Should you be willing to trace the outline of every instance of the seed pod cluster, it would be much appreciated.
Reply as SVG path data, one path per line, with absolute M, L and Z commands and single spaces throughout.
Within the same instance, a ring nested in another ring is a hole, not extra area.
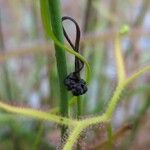
M 64 83 L 67 88 L 67 90 L 71 91 L 74 96 L 79 96 L 84 94 L 85 92 L 86 94 L 87 88 L 86 83 L 83 79 L 79 79 L 75 73 L 71 73 L 65 78 Z

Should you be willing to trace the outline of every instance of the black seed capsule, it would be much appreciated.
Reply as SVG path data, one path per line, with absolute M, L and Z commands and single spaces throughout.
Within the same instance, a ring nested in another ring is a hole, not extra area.
M 68 75 L 64 81 L 64 83 L 68 90 L 72 91 L 72 94 L 75 96 L 83 95 L 87 90 L 86 82 L 82 79 L 78 79 L 78 77 L 73 73 L 72 73 Z

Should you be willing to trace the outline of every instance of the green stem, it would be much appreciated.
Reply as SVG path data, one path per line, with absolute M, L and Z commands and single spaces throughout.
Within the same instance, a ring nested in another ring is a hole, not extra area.
M 80 119 L 81 113 L 81 97 L 79 95 L 77 98 L 77 119 Z
M 62 116 L 68 116 L 68 98 L 67 91 L 64 85 L 64 79 L 67 75 L 67 72 L 66 59 L 64 50 L 57 45 L 56 46 L 56 42 L 55 45 L 55 53 L 57 64 L 57 69 L 59 78 L 60 92 L 60 112 Z M 63 33 L 61 19 L 60 2 L 60 0 L 48 0 L 48 2 L 50 10 L 50 16 L 52 29 L 54 34 L 59 41 L 60 42 L 63 44 L 64 44 Z M 65 128 L 62 129 L 62 134 L 64 134 L 65 130 Z
M 79 95 L 77 98 L 77 119 L 80 119 L 81 113 L 81 97 Z M 80 143 L 81 138 L 80 140 L 79 138 L 77 145 L 77 150 L 81 150 Z
M 107 125 L 107 133 L 109 144 L 108 142 L 109 145 L 108 146 L 110 150 L 112 150 L 113 146 L 113 140 L 112 127 L 110 123 Z
M 38 147 L 40 147 L 40 143 L 41 144 L 44 132 L 44 128 L 43 121 L 39 122 L 39 129 L 37 135 L 33 144 L 32 150 L 38 150 Z

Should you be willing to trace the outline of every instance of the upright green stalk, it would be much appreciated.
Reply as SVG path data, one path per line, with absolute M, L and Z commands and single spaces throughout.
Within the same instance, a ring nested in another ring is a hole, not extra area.
M 81 104 L 82 106 L 81 101 L 81 96 L 78 96 L 77 99 L 77 119 L 80 119 L 81 115 Z M 80 138 L 77 143 L 77 150 L 81 150 L 80 142 Z
M 68 114 L 68 103 L 67 98 L 68 100 L 67 93 L 67 92 L 64 86 L 63 81 L 64 83 L 64 78 L 66 77 L 67 73 L 66 60 L 64 50 L 55 44 L 55 52 L 57 64 L 57 67 L 59 79 L 60 88 L 61 102 L 61 109 L 60 109 L 63 116 L 67 116 Z M 51 16 L 51 21 L 52 29 L 55 35 L 59 41 L 63 44 L 64 42 L 63 37 L 63 33 L 61 20 L 60 9 L 60 1 L 58 0 L 49 0 L 49 4 Z
M 82 106 L 81 101 L 81 97 L 79 95 L 77 98 L 77 119 L 80 119 L 81 115 L 81 111 L 83 111 L 80 109 L 82 108 L 81 104 Z
M 107 127 L 107 131 L 108 141 L 108 146 L 109 150 L 112 150 L 113 148 L 113 138 L 112 127 L 111 123 L 108 123 Z
M 55 53 L 57 64 L 57 69 L 59 78 L 60 92 L 60 111 L 62 116 L 68 116 L 68 100 L 67 91 L 64 85 L 64 78 L 65 78 L 67 74 L 66 59 L 64 50 L 55 44 Z M 58 40 L 63 44 L 64 44 L 63 35 L 62 25 L 61 20 L 60 1 L 61 0 L 48 0 L 48 2 L 50 10 L 50 14 L 51 24 L 53 32 Z M 64 131 L 65 130 L 61 131 L 64 132 Z

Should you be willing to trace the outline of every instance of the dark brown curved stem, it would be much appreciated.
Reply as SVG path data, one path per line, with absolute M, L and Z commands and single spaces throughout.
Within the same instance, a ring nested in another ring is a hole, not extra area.
M 75 44 L 73 44 L 65 30 L 63 26 L 63 29 L 64 35 L 68 42 L 72 48 L 72 49 L 78 53 L 79 53 L 79 49 L 80 39 L 80 28 L 78 24 L 73 18 L 67 16 L 63 16 L 65 17 L 62 17 L 62 21 L 66 20 L 70 20 L 71 21 L 75 24 L 76 30 L 76 37 Z M 80 77 L 80 72 L 83 68 L 84 67 L 84 63 L 76 57 L 75 58 L 75 72 L 74 72 L 79 79 Z

